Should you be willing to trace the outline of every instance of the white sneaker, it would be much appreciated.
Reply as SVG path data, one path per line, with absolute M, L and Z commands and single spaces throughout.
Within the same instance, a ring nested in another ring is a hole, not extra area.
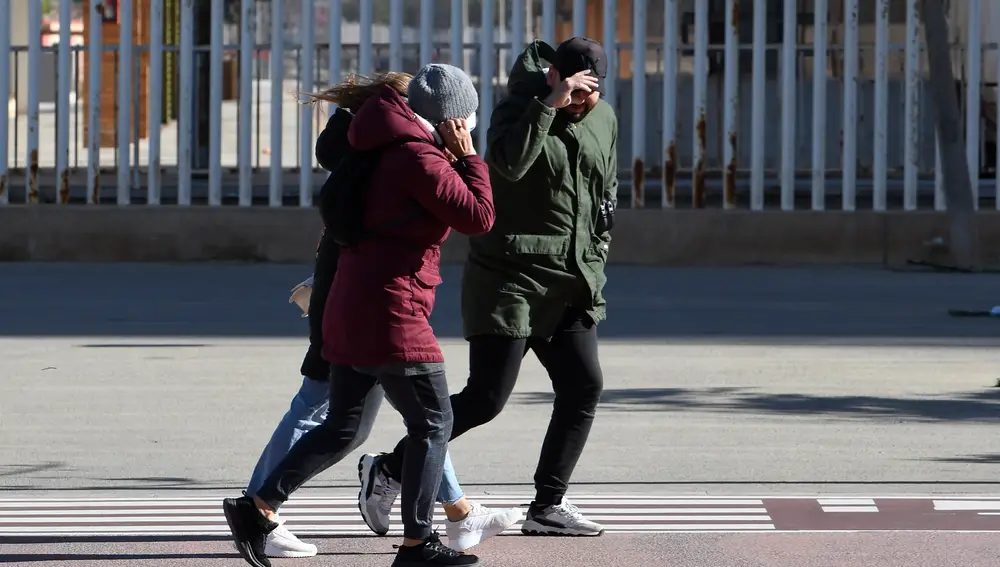
M 389 530 L 392 507 L 400 491 L 400 484 L 384 473 L 381 466 L 382 455 L 366 454 L 360 458 L 358 467 L 361 486 L 359 493 L 359 507 L 362 517 L 369 528 L 378 535 L 385 535 Z
M 317 546 L 302 542 L 281 523 L 278 527 L 268 534 L 266 540 L 265 553 L 268 557 L 283 558 L 299 558 L 312 557 L 317 555 Z
M 528 535 L 553 536 L 557 535 L 572 536 L 601 536 L 604 532 L 604 527 L 585 518 L 576 506 L 564 499 L 560 504 L 550 506 L 542 510 L 529 509 L 526 520 L 521 529 L 523 534 Z
M 472 502 L 472 509 L 464 519 L 456 522 L 446 521 L 446 532 L 448 539 L 448 546 L 457 551 L 465 551 L 479 544 L 487 539 L 503 532 L 521 520 L 523 516 L 522 510 L 517 508 L 501 510 L 493 510 Z

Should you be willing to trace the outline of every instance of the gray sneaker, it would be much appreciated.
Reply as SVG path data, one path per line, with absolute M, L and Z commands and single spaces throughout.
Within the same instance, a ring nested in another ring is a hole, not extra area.
M 364 521 L 372 531 L 379 535 L 385 535 L 389 532 L 391 510 L 400 490 L 400 483 L 388 477 L 380 465 L 385 455 L 365 454 L 360 458 L 358 467 L 361 486 L 358 498 L 358 506 Z
M 526 535 L 545 536 L 601 536 L 604 532 L 604 527 L 585 518 L 577 507 L 565 499 L 559 504 L 550 506 L 540 509 L 532 505 L 529 509 L 526 519 L 521 528 L 522 533 Z

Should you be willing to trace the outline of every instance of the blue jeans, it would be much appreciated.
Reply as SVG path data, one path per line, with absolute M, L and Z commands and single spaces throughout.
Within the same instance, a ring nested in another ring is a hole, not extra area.
M 304 378 L 301 387 L 293 398 L 289 408 L 275 429 L 270 440 L 261 454 L 253 472 L 246 491 L 248 495 L 255 495 L 268 476 L 284 458 L 290 448 L 307 432 L 315 428 L 326 419 L 329 403 L 329 382 Z M 464 495 L 456 476 L 449 451 L 445 456 L 443 473 L 437 499 L 441 503 L 453 503 L 461 499 Z

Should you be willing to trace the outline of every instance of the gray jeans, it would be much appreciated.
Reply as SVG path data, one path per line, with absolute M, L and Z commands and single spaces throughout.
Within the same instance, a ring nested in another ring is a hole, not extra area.
M 349 366 L 333 365 L 331 369 L 330 404 L 326 421 L 302 437 L 293 447 L 257 492 L 257 496 L 276 509 L 287 500 L 292 493 L 314 476 L 340 460 L 360 444 L 369 433 L 382 398 L 382 389 L 385 396 L 403 417 L 407 431 L 406 453 L 402 468 L 401 513 L 404 526 L 404 538 L 426 540 L 432 532 L 434 506 L 442 476 L 453 419 L 446 378 L 443 370 L 420 375 L 404 375 L 385 369 L 362 372 Z

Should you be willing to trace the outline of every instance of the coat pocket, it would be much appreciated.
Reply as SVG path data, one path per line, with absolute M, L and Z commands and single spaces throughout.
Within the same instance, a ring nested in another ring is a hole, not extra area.
M 571 240 L 569 235 L 543 235 L 521 234 L 505 235 L 505 248 L 508 255 L 533 255 L 564 256 L 569 252 Z
M 417 316 L 429 317 L 433 310 L 436 294 L 436 287 L 442 283 L 442 279 L 439 273 L 436 269 L 425 266 L 412 274 L 410 278 L 411 298 L 410 304 L 411 304 L 412 315 Z

